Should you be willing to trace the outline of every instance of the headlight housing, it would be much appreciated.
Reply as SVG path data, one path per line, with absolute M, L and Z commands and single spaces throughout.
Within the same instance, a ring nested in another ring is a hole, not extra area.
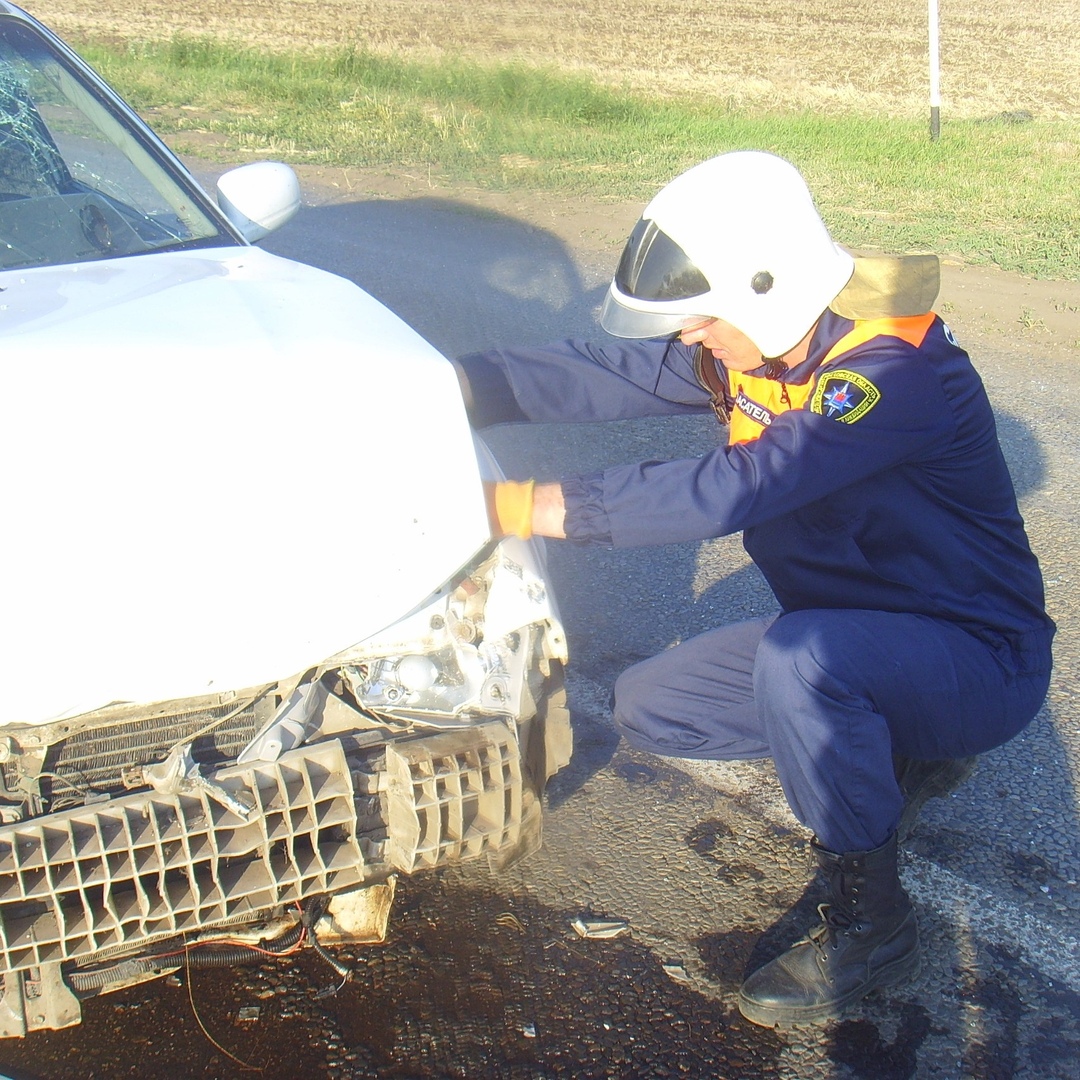
M 359 706 L 377 717 L 435 727 L 467 726 L 481 719 L 500 715 L 521 721 L 535 710 L 534 694 L 528 682 L 531 670 L 547 675 L 550 659 L 565 660 L 565 644 L 558 616 L 543 580 L 534 547 L 509 538 L 497 544 L 406 617 L 332 660 Z

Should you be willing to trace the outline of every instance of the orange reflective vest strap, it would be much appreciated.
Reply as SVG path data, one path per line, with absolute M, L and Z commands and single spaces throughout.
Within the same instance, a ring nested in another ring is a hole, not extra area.
M 791 409 L 802 409 L 813 394 L 819 379 L 815 377 L 804 384 L 794 384 L 738 372 L 729 372 L 730 392 L 734 400 L 729 423 L 729 445 L 754 441 L 768 427 L 776 416 Z M 894 337 L 919 348 L 936 318 L 933 312 L 916 316 L 856 321 L 854 328 L 833 345 L 818 368 L 818 373 L 834 360 L 863 344 L 882 336 Z
M 921 345 L 926 335 L 936 318 L 933 312 L 909 317 L 873 319 L 856 322 L 854 328 L 836 342 L 829 351 L 822 362 L 821 367 L 827 365 L 843 354 L 879 336 L 891 336 L 907 342 L 917 348 Z
M 815 383 L 811 380 L 804 384 L 794 384 L 739 372 L 729 372 L 730 392 L 734 399 L 729 422 L 729 445 L 754 441 L 768 427 L 776 416 L 791 409 L 801 409 L 812 394 Z

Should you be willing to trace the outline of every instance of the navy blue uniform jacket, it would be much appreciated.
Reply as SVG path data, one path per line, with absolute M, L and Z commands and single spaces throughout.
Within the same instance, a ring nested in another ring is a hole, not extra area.
M 752 417 L 760 430 L 755 438 L 713 449 L 697 459 L 640 462 L 563 482 L 570 539 L 628 546 L 699 540 L 743 530 L 744 547 L 765 575 L 783 610 L 853 608 L 915 613 L 952 621 L 989 644 L 1012 671 L 1048 670 L 1053 623 L 1045 613 L 1042 575 L 1028 542 L 984 387 L 969 359 L 940 319 L 927 316 L 918 343 L 884 333 L 845 349 L 859 325 L 828 311 L 818 325 L 806 361 L 782 375 L 783 409 L 764 407 L 738 388 L 717 364 L 736 422 Z M 710 394 L 694 372 L 695 348 L 664 340 L 590 344 L 574 340 L 546 347 L 496 350 L 461 358 L 475 395 L 471 412 L 477 426 L 506 421 L 588 421 L 709 411 Z

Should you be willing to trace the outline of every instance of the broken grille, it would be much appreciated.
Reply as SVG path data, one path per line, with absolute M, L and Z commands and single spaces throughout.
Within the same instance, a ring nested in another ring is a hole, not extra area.
M 0 946 L 7 971 L 87 956 L 102 950 L 211 926 L 363 882 L 366 864 L 355 833 L 355 810 L 351 778 L 340 742 L 331 742 L 288 754 L 276 763 L 221 770 L 214 780 L 257 810 L 248 823 L 201 790 L 173 796 L 144 793 L 0 829 Z
M 396 742 L 352 762 L 337 739 L 302 747 L 274 762 L 225 768 L 206 778 L 253 811 L 247 821 L 202 786 L 176 796 L 142 791 L 0 828 L 0 970 L 10 971 L 136 950 L 155 940 L 261 918 L 313 895 L 329 894 L 381 881 L 396 871 L 407 873 L 484 856 L 504 862 L 535 849 L 540 840 L 540 806 L 538 796 L 524 785 L 516 726 L 497 720 L 477 727 Z
M 521 855 L 539 845 L 540 801 L 522 784 L 522 765 L 516 733 L 506 725 L 490 724 L 483 728 L 440 734 L 415 743 L 391 744 L 386 751 L 389 829 L 388 856 L 395 866 L 405 872 L 511 851 Z

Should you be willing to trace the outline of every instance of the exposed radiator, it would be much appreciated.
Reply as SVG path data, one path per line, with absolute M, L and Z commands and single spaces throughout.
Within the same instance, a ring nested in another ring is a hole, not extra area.
M 218 721 L 233 710 L 229 704 L 187 713 L 167 714 L 140 720 L 119 721 L 112 725 L 99 725 L 64 739 L 49 760 L 49 769 L 80 786 L 96 790 L 108 790 L 119 786 L 117 781 L 125 765 L 148 764 L 161 760 L 174 745 L 191 740 L 193 733 Z M 253 737 L 260 723 L 253 705 L 195 740 L 192 749 L 193 759 L 213 769 L 235 758 Z

